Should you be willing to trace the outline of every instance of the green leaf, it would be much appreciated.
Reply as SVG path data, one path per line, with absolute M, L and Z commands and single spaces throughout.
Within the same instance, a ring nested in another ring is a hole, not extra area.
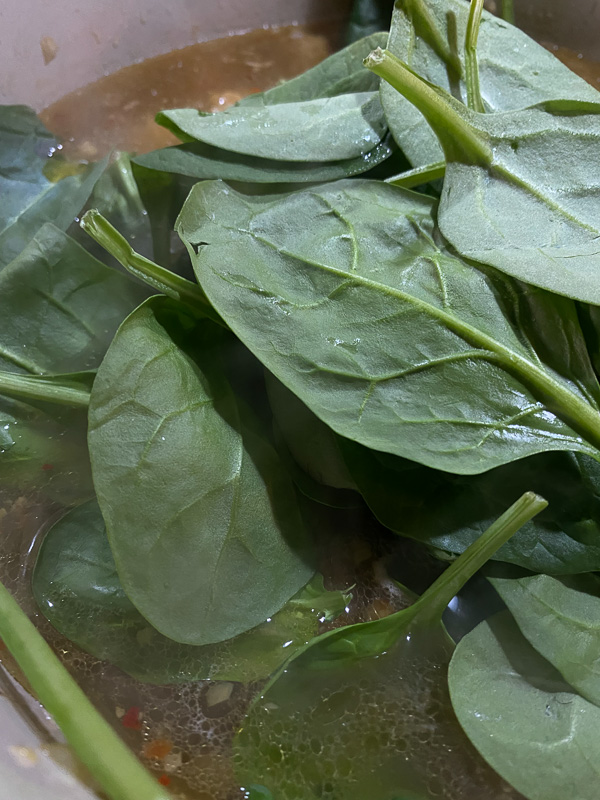
M 98 366 L 120 322 L 146 296 L 143 288 L 126 277 L 96 260 L 72 239 L 48 223 L 40 229 L 19 257 L 3 270 L 0 276 L 0 369 L 34 374 L 74 372 L 93 369 Z
M 102 162 L 56 180 L 49 179 L 46 174 L 57 162 L 51 162 L 50 155 L 56 151 L 58 142 L 45 129 L 32 110 L 24 106 L 2 106 L 0 110 L 0 269 L 17 257 L 44 223 L 51 222 L 61 229 L 66 229 L 82 208 L 106 164 Z M 59 165 L 54 171 L 60 175 L 61 167 L 66 174 L 74 169 Z
M 582 591 L 567 587 L 557 580 L 545 575 L 515 580 L 505 579 L 489 579 L 507 605 L 522 633 L 532 646 L 559 671 L 562 676 L 582 697 L 600 708 L 600 599 Z
M 545 453 L 519 460 L 475 476 L 451 475 L 424 467 L 407 460 L 372 451 L 341 439 L 342 453 L 353 477 L 369 507 L 382 524 L 403 536 L 409 536 L 441 550 L 456 553 L 463 552 L 498 515 L 527 486 L 548 500 L 550 506 L 525 525 L 493 558 L 519 565 L 529 570 L 554 574 L 577 573 L 600 568 L 600 465 L 597 460 L 577 453 Z
M 339 434 L 371 447 L 456 473 L 477 473 L 537 452 L 568 449 L 595 455 L 599 444 L 598 386 L 585 352 L 572 304 L 460 261 L 443 248 L 435 234 L 435 205 L 429 198 L 382 183 L 352 180 L 272 199 L 242 196 L 221 183 L 202 183 L 193 189 L 178 219 L 177 230 L 189 249 L 198 280 L 213 306 L 247 347 L 321 419 Z M 562 310 L 573 341 L 552 351 L 534 323 L 522 322 L 521 311 L 529 306 L 544 324 Z
M 281 161 L 302 162 L 326 162 L 357 158 L 370 152 L 383 138 L 387 129 L 377 92 L 362 92 L 291 103 L 254 106 L 234 106 L 221 112 L 210 114 L 192 109 L 177 109 L 160 112 L 157 121 L 188 141 L 193 140 L 245 155 Z
M 390 157 L 394 150 L 387 135 L 370 151 L 353 158 L 322 163 L 272 160 L 239 154 L 200 143 L 195 143 L 166 148 L 136 157 L 135 164 L 148 169 L 181 175 L 201 180 L 212 179 L 232 180 L 253 183 L 311 183 L 331 181 L 361 174 L 378 165 Z
M 488 111 L 505 111 L 529 106 L 544 100 L 560 97 L 592 101 L 597 98 L 597 92 L 560 62 L 547 50 L 518 29 L 484 11 L 481 22 L 477 48 L 481 93 Z M 462 0 L 403 0 L 395 5 L 387 48 L 423 78 L 449 92 L 466 105 L 467 95 L 464 69 L 464 44 L 470 5 Z M 381 97 L 387 120 L 397 142 L 413 165 L 420 166 L 439 161 L 443 154 L 435 135 L 420 112 L 386 83 L 381 83 Z
M 379 46 L 385 46 L 387 33 L 374 32 L 334 53 L 312 68 L 294 78 L 283 82 L 264 92 L 251 94 L 239 101 L 237 106 L 268 105 L 300 102 L 352 93 L 374 91 L 378 89 L 379 81 L 365 70 L 362 62 L 371 50 Z M 375 28 L 374 31 L 381 31 L 383 28 Z
M 412 606 L 376 621 L 349 626 L 320 636 L 286 663 L 256 699 L 234 741 L 234 761 L 238 778 L 243 786 L 262 780 L 279 800 L 315 800 L 323 795 L 321 787 L 328 787 L 326 796 L 355 800 L 384 800 L 401 795 L 439 795 L 458 800 L 468 786 L 474 797 L 497 797 L 506 788 L 465 743 L 455 720 L 449 712 L 444 670 L 454 646 L 441 624 L 441 614 L 456 591 L 471 577 L 497 547 L 546 503 L 533 496 L 523 498 L 496 522 L 468 552 L 459 557 Z M 440 784 L 439 776 L 448 774 L 453 778 Z
M 199 645 L 222 641 L 253 627 L 274 613 L 307 582 L 313 571 L 307 560 L 307 544 L 291 484 L 269 445 L 253 430 L 224 375 L 222 357 L 217 352 L 224 335 L 216 325 L 190 318 L 182 305 L 163 297 L 154 297 L 142 305 L 121 326 L 99 370 L 92 393 L 89 415 L 89 443 L 95 485 L 121 582 L 128 596 L 147 620 L 163 634 L 183 643 Z
M 529 800 L 563 800 L 567 796 L 583 800 L 595 800 L 600 776 L 600 709 L 582 697 L 562 679 L 559 673 L 532 648 L 508 614 L 504 613 L 482 623 L 458 643 L 449 668 L 449 687 L 455 713 L 470 740 L 492 767 Z
M 596 304 L 600 303 L 600 254 L 596 244 L 600 234 L 597 211 L 600 195 L 600 162 L 596 156 L 600 140 L 600 103 L 569 100 L 548 101 L 519 111 L 483 115 L 468 109 L 444 91 L 425 82 L 387 51 L 375 51 L 365 63 L 420 109 L 438 137 L 446 158 L 446 169 L 437 222 L 443 235 L 462 256 L 493 266 L 515 277 L 557 293 Z
M 227 642 L 202 646 L 179 644 L 162 635 L 145 620 L 127 597 L 119 580 L 98 503 L 94 500 L 70 511 L 49 530 L 45 537 L 36 562 L 33 577 L 33 592 L 39 607 L 56 629 L 88 652 L 117 666 L 138 680 L 161 684 L 211 679 L 249 682 L 268 677 L 283 661 L 317 634 L 320 621 L 337 617 L 349 602 L 349 595 L 339 591 L 325 591 L 322 576 L 317 575 L 269 620 Z

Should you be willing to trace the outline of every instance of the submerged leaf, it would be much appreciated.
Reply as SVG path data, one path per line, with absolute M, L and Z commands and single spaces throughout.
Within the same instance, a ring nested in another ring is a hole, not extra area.
M 222 641 L 250 629 L 278 611 L 312 576 L 307 538 L 300 520 L 293 488 L 270 445 L 255 432 L 224 375 L 223 354 L 217 352 L 224 335 L 216 325 L 187 317 L 184 306 L 161 296 L 143 303 L 121 326 L 99 370 L 91 397 L 89 444 L 95 485 L 120 579 L 128 596 L 150 623 L 170 639 L 196 645 Z
M 163 111 L 156 120 L 188 141 L 197 140 L 216 147 L 255 157 L 295 162 L 327 162 L 360 157 L 370 152 L 383 138 L 387 129 L 377 92 L 362 92 L 298 102 L 269 105 L 234 106 L 221 112 L 209 114 L 191 109 L 178 109 Z
M 207 182 L 194 187 L 178 219 L 177 230 L 188 247 L 199 282 L 216 310 L 257 358 L 337 433 L 371 447 L 456 473 L 476 473 L 545 450 L 577 450 L 596 456 L 599 439 L 598 385 L 588 360 L 580 354 L 585 353 L 572 304 L 559 300 L 573 342 L 552 352 L 548 341 L 520 319 L 528 305 L 539 319 L 552 319 L 553 297 L 460 261 L 438 243 L 435 231 L 435 205 L 429 198 L 378 182 L 355 179 L 272 199 L 242 196 L 221 183 Z
M 490 765 L 529 800 L 564 800 L 567 796 L 583 800 L 595 800 L 600 776 L 600 708 L 586 700 L 564 681 L 558 672 L 532 648 L 508 614 L 504 613 L 482 623 L 458 643 L 449 668 L 449 687 L 454 710 L 468 737 Z
M 210 679 L 248 682 L 269 676 L 283 661 L 317 634 L 320 621 L 337 617 L 348 603 L 349 595 L 339 591 L 325 591 L 322 576 L 316 576 L 271 618 L 249 631 L 223 643 L 201 646 L 180 644 L 162 635 L 146 621 L 127 597 L 119 580 L 98 503 L 94 500 L 71 511 L 55 524 L 46 535 L 37 559 L 33 577 L 33 592 L 39 607 L 53 625 L 69 639 L 100 659 L 107 660 L 139 680 L 160 684 Z

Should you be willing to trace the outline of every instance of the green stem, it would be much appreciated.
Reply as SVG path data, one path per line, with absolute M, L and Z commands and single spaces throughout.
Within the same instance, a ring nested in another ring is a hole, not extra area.
M 80 223 L 81 227 L 128 271 L 156 290 L 174 299 L 184 303 L 222 326 L 227 327 L 210 303 L 203 291 L 198 285 L 158 265 L 136 252 L 122 235 L 94 208 L 84 214 Z
M 511 24 L 515 25 L 514 0 L 502 0 L 502 8 L 501 15 L 503 19 Z
M 0 394 L 19 399 L 45 401 L 75 407 L 85 407 L 89 406 L 90 392 L 81 383 L 75 380 L 69 380 L 68 375 L 61 379 L 61 376 L 32 376 L 15 373 L 0 371 Z
M 434 163 L 417 167 L 386 179 L 384 182 L 397 186 L 409 189 L 444 177 L 446 165 L 444 161 Z
M 425 0 L 405 0 L 404 6 L 418 37 L 427 43 L 447 66 L 459 77 L 461 76 L 461 64 L 457 54 L 452 51 L 445 36 L 440 30 Z
M 493 159 L 493 154 L 483 135 L 472 127 L 457 110 L 461 105 L 450 96 L 422 79 L 403 62 L 387 50 L 377 48 L 364 61 L 365 66 L 386 81 L 421 111 L 437 136 L 448 160 L 460 160 L 471 163 L 489 166 Z
M 439 622 L 446 607 L 464 585 L 496 552 L 508 540 L 527 522 L 549 505 L 546 500 L 532 492 L 526 492 L 457 558 L 451 565 L 426 591 L 410 608 L 414 611 L 414 619 L 426 624 Z
M 479 30 L 483 8 L 483 0 L 471 0 L 466 33 L 465 44 L 465 64 L 467 99 L 468 107 L 477 112 L 485 113 L 485 107 L 481 96 L 479 74 L 477 51 L 477 43 Z
M 111 800 L 171 800 L 170 796 L 146 770 L 116 733 L 93 706 L 4 586 L 0 582 L 0 636 L 19 665 L 39 699 L 61 728 L 69 744 Z

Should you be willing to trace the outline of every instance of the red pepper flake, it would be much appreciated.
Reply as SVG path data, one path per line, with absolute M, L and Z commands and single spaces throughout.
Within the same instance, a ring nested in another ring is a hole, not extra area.
M 171 782 L 171 780 L 169 776 L 165 774 L 162 774 L 158 779 L 158 783 L 163 786 L 168 786 Z
M 53 470 L 55 465 L 47 463 L 42 465 L 42 470 L 46 471 Z
M 156 739 L 148 742 L 144 748 L 143 753 L 146 758 L 160 760 L 164 759 L 173 749 L 173 744 L 169 740 L 163 739 Z
M 125 713 L 121 720 L 123 726 L 130 729 L 139 730 L 142 728 L 141 717 L 141 712 L 139 707 L 131 706 Z

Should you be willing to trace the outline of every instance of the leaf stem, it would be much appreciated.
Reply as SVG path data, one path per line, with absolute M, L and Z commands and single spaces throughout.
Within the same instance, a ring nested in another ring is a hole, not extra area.
M 90 236 L 108 252 L 128 271 L 156 290 L 199 311 L 204 317 L 208 317 L 222 326 L 227 327 L 210 303 L 203 291 L 198 285 L 160 266 L 136 252 L 127 241 L 97 209 L 90 209 L 81 217 L 80 225 Z
M 503 19 L 513 25 L 515 24 L 514 0 L 502 0 L 502 4 L 501 15 Z
M 418 37 L 424 40 L 457 76 L 461 77 L 461 64 L 457 54 L 452 51 L 445 36 L 440 30 L 425 0 L 404 0 L 404 8 L 408 15 Z
M 93 706 L 2 583 L 0 583 L 0 636 L 19 665 L 39 699 L 60 727 L 73 750 L 90 771 L 111 800 L 170 800 L 170 796 L 146 770 L 116 733 Z
M 467 99 L 468 107 L 477 112 L 485 113 L 485 107 L 481 96 L 477 50 L 477 45 L 479 30 L 483 8 L 483 0 L 471 0 L 465 39 L 465 64 Z
M 527 522 L 549 505 L 546 500 L 532 492 L 526 492 L 508 509 L 474 542 L 469 546 L 411 607 L 420 623 L 435 623 L 439 622 L 445 609 L 456 594 L 465 584 L 494 554 L 508 540 Z
M 10 372 L 0 371 L 0 394 L 19 399 L 45 401 L 73 407 L 85 407 L 89 406 L 90 393 L 81 383 L 66 376 L 33 376 Z
M 449 95 L 421 78 L 403 62 L 387 50 L 377 48 L 363 62 L 366 67 L 385 80 L 415 106 L 425 117 L 438 138 L 448 160 L 458 160 L 488 167 L 493 159 L 493 154 L 482 133 L 474 129 L 457 110 L 463 105 Z
M 420 166 L 388 178 L 383 182 L 409 189 L 444 177 L 446 165 L 444 160 L 431 164 Z

